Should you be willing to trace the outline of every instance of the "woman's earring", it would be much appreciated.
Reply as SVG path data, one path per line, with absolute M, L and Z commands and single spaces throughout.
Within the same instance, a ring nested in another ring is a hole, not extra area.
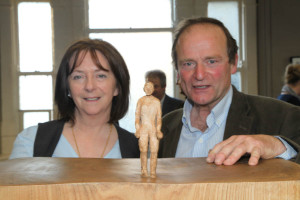
M 67 96 L 71 98 L 71 94 L 69 92 Z

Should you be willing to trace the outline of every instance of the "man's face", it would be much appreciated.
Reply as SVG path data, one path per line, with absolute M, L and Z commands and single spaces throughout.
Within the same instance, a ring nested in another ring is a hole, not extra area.
M 160 79 L 156 77 L 152 78 L 147 78 L 146 82 L 147 81 L 152 82 L 154 86 L 154 92 L 151 94 L 160 100 L 162 99 L 165 94 L 165 87 L 162 87 L 160 81 Z
M 180 80 L 180 84 L 182 89 L 189 99 L 193 101 L 195 106 L 207 107 L 212 109 L 225 95 L 229 89 L 231 84 L 231 74 L 236 73 L 236 65 L 230 64 L 227 52 L 227 46 L 226 37 L 222 29 L 215 25 L 207 24 L 200 25 L 194 25 L 185 30 L 179 38 L 176 48 L 177 53 L 178 73 Z

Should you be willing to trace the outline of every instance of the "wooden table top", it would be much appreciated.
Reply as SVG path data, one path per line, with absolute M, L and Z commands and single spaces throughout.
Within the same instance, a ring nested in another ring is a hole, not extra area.
M 103 183 L 108 182 L 129 183 L 148 183 L 171 184 L 208 183 L 250 182 L 261 182 L 284 181 L 300 180 L 300 165 L 293 162 L 280 159 L 261 160 L 257 166 L 249 166 L 246 161 L 242 161 L 232 166 L 218 166 L 214 164 L 210 164 L 206 163 L 205 158 L 174 158 L 158 159 L 157 174 L 157 178 L 144 178 L 140 176 L 140 159 L 101 159 L 79 158 L 23 158 L 3 161 L 0 161 L 0 186 L 29 185 L 41 185 L 71 183 L 86 183 L 99 182 Z

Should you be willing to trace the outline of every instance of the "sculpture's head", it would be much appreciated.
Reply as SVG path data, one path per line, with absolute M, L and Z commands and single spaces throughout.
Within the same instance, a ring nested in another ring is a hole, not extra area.
M 146 94 L 147 95 L 151 95 L 152 94 L 154 90 L 154 86 L 152 82 L 146 82 L 144 86 L 144 91 Z

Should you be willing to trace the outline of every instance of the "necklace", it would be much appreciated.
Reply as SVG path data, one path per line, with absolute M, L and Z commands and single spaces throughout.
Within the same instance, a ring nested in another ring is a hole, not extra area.
M 110 124 L 110 131 L 107 139 L 106 142 L 105 146 L 101 155 L 102 159 L 103 157 L 103 156 L 107 147 L 109 141 L 112 131 L 112 124 Z M 78 156 L 81 157 L 79 149 L 76 138 L 74 133 L 74 129 L 72 126 L 72 134 L 75 142 L 77 153 L 78 151 Z

